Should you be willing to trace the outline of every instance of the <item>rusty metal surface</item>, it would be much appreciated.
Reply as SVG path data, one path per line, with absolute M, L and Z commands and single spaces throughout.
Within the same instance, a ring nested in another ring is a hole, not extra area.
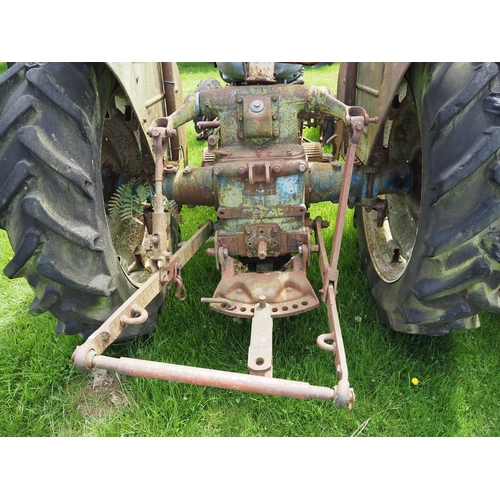
M 356 104 L 356 85 L 358 66 L 358 62 L 345 62 L 340 65 L 338 77 L 338 82 L 337 95 L 338 99 L 347 105 L 352 106 Z
M 319 301 L 306 275 L 307 255 L 297 254 L 292 261 L 290 270 L 255 273 L 235 272 L 235 260 L 230 257 L 225 257 L 222 267 L 222 276 L 213 296 L 214 302 L 210 305 L 216 311 L 227 315 L 244 318 L 253 318 L 255 309 L 255 304 L 259 303 L 259 297 L 266 296 L 266 303 L 270 305 L 271 317 L 276 318 L 299 314 L 314 309 L 319 305 Z M 230 308 L 225 301 L 230 301 Z
M 131 321 L 123 320 L 123 316 L 132 319 L 143 314 L 146 307 L 167 285 L 179 275 L 179 271 L 184 265 L 198 250 L 213 232 L 212 222 L 208 221 L 173 255 L 165 256 L 164 264 L 121 306 L 87 339 L 85 343 L 77 347 L 72 358 L 73 363 L 80 369 L 89 369 L 88 358 L 90 353 L 100 354 L 117 339 Z
M 334 281 L 334 287 L 336 292 L 338 272 L 337 268 L 344 225 L 348 202 L 349 192 L 351 182 L 357 143 L 358 143 L 361 133 L 364 130 L 366 118 L 361 116 L 352 117 L 353 121 L 351 128 L 350 140 L 347 152 L 342 184 L 340 194 L 337 214 L 332 244 L 332 248 L 330 257 L 329 274 L 323 275 L 323 291 L 327 289 L 329 281 Z
M 73 354 L 72 359 L 73 364 L 82 370 L 89 369 L 89 352 L 100 354 L 119 337 L 127 325 L 121 322 L 124 315 L 130 318 L 134 317 L 132 310 L 135 307 L 145 308 L 164 288 L 165 286 L 161 279 L 160 273 L 158 270 L 119 308 L 81 345 L 77 347 Z
M 260 82 L 267 83 L 275 81 L 274 76 L 274 62 L 248 62 L 248 73 L 247 82 Z
M 283 82 L 289 82 L 294 80 L 300 72 L 303 63 L 258 62 L 215 62 L 224 81 L 229 83 L 234 82 L 245 82 L 253 84 L 270 84 L 275 83 L 277 79 Z
M 337 287 L 339 274 L 338 265 L 344 224 L 348 201 L 356 150 L 356 146 L 365 127 L 370 122 L 377 119 L 369 119 L 367 115 L 361 112 L 356 116 L 352 116 L 350 125 L 349 143 L 344 168 L 343 179 L 339 199 L 339 203 L 333 237 L 331 253 L 329 263 L 321 229 L 321 219 L 316 219 L 314 226 L 319 247 L 319 261 L 323 279 L 322 300 L 326 302 L 330 329 L 330 334 L 318 337 L 317 343 L 322 348 L 333 352 L 335 361 L 336 374 L 338 381 L 338 385 L 334 387 L 335 394 L 334 401 L 338 408 L 352 407 L 355 399 L 354 392 L 349 383 L 347 363 L 336 302 Z M 327 338 L 332 341 L 332 348 L 325 347 Z
M 345 351 L 338 312 L 336 304 L 336 292 L 335 287 L 338 277 L 338 271 L 332 270 L 329 263 L 322 233 L 322 221 L 319 216 L 314 222 L 317 240 L 319 247 L 318 257 L 323 277 L 326 282 L 326 286 L 322 291 L 322 298 L 326 303 L 330 329 L 330 333 L 318 336 L 317 343 L 320 348 L 329 352 L 333 353 L 335 363 L 336 375 L 338 381 L 338 385 L 334 387 L 335 394 L 334 401 L 338 408 L 350 408 L 354 405 L 355 399 L 354 391 L 350 386 L 348 379 L 348 371 Z
M 259 297 L 259 302 L 255 307 L 252 322 L 250 344 L 248 352 L 248 366 L 250 374 L 261 376 L 272 377 L 272 370 L 273 366 L 272 357 L 272 339 L 273 319 L 271 315 L 271 306 L 267 303 L 265 294 Z
M 345 408 L 347 407 L 351 409 L 355 401 L 355 395 L 353 390 L 350 386 L 348 379 L 348 371 L 345 350 L 341 330 L 338 312 L 335 299 L 336 293 L 332 284 L 330 283 L 327 290 L 327 309 L 332 340 L 334 348 L 334 356 L 336 372 L 338 383 L 334 388 L 334 403 L 339 408 Z
M 167 214 L 164 209 L 164 198 L 162 190 L 163 186 L 163 178 L 164 166 L 163 162 L 166 140 L 159 134 L 153 134 L 154 151 L 156 156 L 154 182 L 154 193 L 153 200 L 154 210 L 152 216 L 152 232 L 155 239 L 153 246 L 152 267 L 155 270 L 159 268 L 164 267 L 166 254 L 168 250 L 167 241 Z
M 207 171 L 198 174 L 195 169 L 184 174 L 177 174 L 173 180 L 168 180 L 165 192 L 177 189 L 173 196 L 191 206 L 203 203 L 213 203 L 217 210 L 218 220 L 216 234 L 217 245 L 227 248 L 229 255 L 251 255 L 261 258 L 297 252 L 300 245 L 307 242 L 307 233 L 304 229 L 310 178 L 307 156 L 302 145 L 297 144 L 299 117 L 311 113 L 324 113 L 350 121 L 351 116 L 359 112 L 358 108 L 348 108 L 333 97 L 326 88 L 278 85 L 264 87 L 254 86 L 206 90 L 197 93 L 170 117 L 156 120 L 151 129 L 151 133 L 163 138 L 174 135 L 175 128 L 198 115 L 218 116 L 220 124 L 220 144 L 211 146 L 213 165 L 205 168 L 211 168 L 212 178 Z M 251 221 L 259 221 L 263 224 L 274 224 L 280 229 L 280 240 L 276 242 L 275 249 L 262 238 L 251 250 L 243 232 Z
M 215 175 L 213 165 L 200 168 L 188 167 L 164 176 L 163 193 L 169 199 L 176 200 L 178 205 L 197 206 L 219 206 L 217 177 L 239 179 L 244 193 L 255 196 L 254 200 L 263 194 L 268 195 L 276 194 L 276 178 L 297 174 L 305 176 L 304 182 L 306 207 L 312 203 L 328 201 L 338 204 L 343 174 L 343 162 L 333 161 L 310 161 L 304 173 L 300 172 L 300 165 L 305 165 L 304 161 L 295 160 L 287 161 L 283 159 L 279 161 L 270 161 L 270 182 L 265 183 L 265 174 L 257 169 L 251 181 L 248 168 L 252 163 L 225 162 L 218 161 Z M 407 163 L 400 163 L 396 165 L 382 165 L 373 177 L 373 195 L 388 194 L 406 194 L 411 186 L 411 172 Z M 353 202 L 363 196 L 364 181 L 363 170 L 355 164 L 349 194 L 349 201 Z M 245 208 L 241 205 L 230 209 L 235 216 L 246 214 L 251 218 L 263 217 L 257 213 L 258 208 L 254 202 L 251 207 Z M 296 206 L 287 209 L 294 215 L 303 215 Z M 228 213 L 221 213 L 222 217 L 228 217 Z
M 257 224 L 249 225 L 245 228 L 244 243 L 247 250 L 247 256 L 252 257 L 256 251 L 259 259 L 263 260 L 268 256 L 280 255 L 281 251 L 281 238 L 279 225 L 275 224 L 264 224 L 261 223 Z
M 75 364 L 81 367 L 97 366 L 127 374 L 240 390 L 293 397 L 317 397 L 334 401 L 339 408 L 352 407 L 355 395 L 349 385 L 346 360 L 335 298 L 338 276 L 337 267 L 345 215 L 353 182 L 356 186 L 355 201 L 366 198 L 365 191 L 374 196 L 378 187 L 375 176 L 353 175 L 356 147 L 368 124 L 375 121 L 360 106 L 347 106 L 331 95 L 327 88 L 292 85 L 247 86 L 203 90 L 194 94 L 168 117 L 155 119 L 148 132 L 154 141 L 156 155 L 154 211 L 153 215 L 154 257 L 158 269 L 156 286 L 163 287 L 168 283 L 176 284 L 178 298 L 185 299 L 185 290 L 180 273 L 181 268 L 215 229 L 214 246 L 209 250 L 221 272 L 221 279 L 212 297 L 203 300 L 215 311 L 240 318 L 253 319 L 248 357 L 249 375 L 126 359 L 115 360 L 102 356 L 102 331 L 93 335 L 89 344 L 75 355 Z M 318 307 L 319 301 L 306 275 L 312 251 L 317 251 L 323 278 L 322 300 L 326 302 L 331 332 L 320 336 L 317 343 L 334 354 L 338 384 L 334 389 L 313 387 L 302 383 L 272 379 L 272 319 L 302 313 Z M 202 168 L 168 168 L 164 163 L 170 142 L 176 136 L 177 128 L 200 115 L 217 118 L 218 135 L 210 137 Z M 163 243 L 166 220 L 163 210 L 163 195 L 188 205 L 207 204 L 215 207 L 218 219 L 214 225 L 208 221 L 174 256 L 168 253 Z M 343 120 L 349 133 L 345 165 L 323 158 L 320 145 L 303 146 L 300 142 L 302 121 L 319 123 L 327 117 Z M 338 197 L 339 207 L 329 262 L 321 231 L 325 224 L 318 218 L 313 224 L 318 245 L 311 245 L 311 222 L 307 214 L 308 203 L 319 197 L 332 200 Z M 142 304 L 132 303 L 120 325 L 143 320 Z M 257 81 L 268 78 L 269 66 L 251 67 L 246 77 Z M 311 193 L 312 188 L 318 188 L 319 193 Z
M 316 386 L 302 382 L 230 372 L 142 360 L 126 358 L 113 358 L 101 355 L 91 358 L 91 367 L 114 371 L 122 375 L 143 377 L 219 388 L 300 399 L 317 399 L 334 401 L 335 394 L 333 388 Z
M 172 114 L 177 109 L 178 105 L 176 98 L 176 92 L 175 88 L 176 84 L 175 79 L 175 64 L 171 62 L 162 62 L 161 65 L 164 91 L 167 115 Z M 180 134 L 177 134 L 170 139 L 171 145 L 171 153 L 173 161 L 179 161 L 181 157 L 181 146 Z
M 189 239 L 184 242 L 179 250 L 172 256 L 168 260 L 168 264 L 167 277 L 171 279 L 172 277 L 175 266 L 180 266 L 181 269 L 196 253 L 206 241 L 213 233 L 213 222 L 209 220 L 199 227 L 199 228 Z
M 357 150 L 357 156 L 363 164 L 368 164 L 379 134 L 383 132 L 383 127 L 392 102 L 400 83 L 408 69 L 410 63 L 404 62 L 365 62 L 357 63 L 356 74 L 356 103 L 346 103 L 363 107 L 370 116 L 379 116 L 379 124 L 367 128 L 360 139 Z M 352 99 L 352 76 L 354 72 L 353 68 L 347 66 L 355 63 L 343 63 L 339 72 L 338 99 Z

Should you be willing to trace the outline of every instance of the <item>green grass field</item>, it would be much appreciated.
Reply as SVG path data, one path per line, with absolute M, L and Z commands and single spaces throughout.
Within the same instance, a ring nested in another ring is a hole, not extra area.
M 380 324 L 357 254 L 355 231 L 350 213 L 341 251 L 338 304 L 349 369 L 350 382 L 356 393 L 356 403 L 352 411 L 338 410 L 330 402 L 294 400 L 128 377 L 110 378 L 96 388 L 95 374 L 78 372 L 69 359 L 81 339 L 54 334 L 56 320 L 48 314 L 32 318 L 28 312 L 34 294 L 23 280 L 9 280 L 0 273 L 0 436 L 228 436 L 265 436 L 336 437 L 359 436 L 498 436 L 500 432 L 500 344 L 498 340 L 499 317 L 482 313 L 480 329 L 433 338 L 395 333 Z M 107 354 L 148 359 L 245 373 L 251 322 L 238 323 L 231 318 L 213 313 L 199 299 L 211 296 L 220 278 L 214 262 L 203 250 L 182 270 L 188 298 L 180 303 L 170 294 L 155 330 L 151 336 L 108 348 Z M 326 310 L 323 304 L 316 311 L 274 322 L 274 377 L 305 381 L 315 385 L 336 385 L 332 356 L 316 347 L 315 338 L 328 330 Z M 180 63 L 185 95 L 205 76 L 219 76 L 211 64 Z M 215 217 L 211 208 L 184 209 L 183 235 L 188 238 L 205 219 Z M 306 82 L 329 86 L 335 91 L 337 65 L 306 70 Z M 311 206 L 311 217 L 318 215 L 334 223 L 336 207 L 328 203 Z M 13 255 L 5 232 L 0 231 L 0 270 Z M 190 126 L 190 164 L 199 165 L 201 146 L 194 139 L 194 129 Z M 309 275 L 316 290 L 321 286 L 320 274 L 314 259 Z M 333 223 L 327 232 L 327 249 L 331 241 Z M 411 383 L 412 377 L 419 380 L 418 386 Z

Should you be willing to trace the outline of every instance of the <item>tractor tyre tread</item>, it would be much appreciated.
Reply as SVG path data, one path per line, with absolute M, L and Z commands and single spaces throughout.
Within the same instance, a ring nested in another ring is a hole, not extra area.
M 424 169 L 418 230 L 412 256 L 404 273 L 395 283 L 387 283 L 380 279 L 373 267 L 365 239 L 361 209 L 356 210 L 358 237 L 362 259 L 382 321 L 397 331 L 435 335 L 440 335 L 456 329 L 474 328 L 480 325 L 477 314 L 481 309 L 499 313 L 500 265 L 500 216 L 499 175 L 500 125 L 498 99 L 500 88 L 500 75 L 497 63 L 442 63 L 422 64 L 413 64 L 407 76 L 408 83 L 413 92 L 420 123 Z
M 104 64 L 92 66 L 86 63 L 17 63 L 0 76 L 0 228 L 7 230 L 14 254 L 3 273 L 10 278 L 24 277 L 36 293 L 29 312 L 34 315 L 50 311 L 59 321 L 56 329 L 58 333 L 75 334 L 79 332 L 84 339 L 109 317 L 135 290 L 120 268 L 107 226 L 106 211 L 102 194 L 100 153 L 102 132 L 108 103 L 117 82 Z M 148 309 L 151 318 L 144 324 L 128 328 L 120 340 L 144 334 L 153 328 L 160 305 L 156 299 Z

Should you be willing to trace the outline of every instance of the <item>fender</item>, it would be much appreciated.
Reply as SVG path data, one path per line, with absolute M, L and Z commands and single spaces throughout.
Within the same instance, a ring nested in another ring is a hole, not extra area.
M 378 123 L 365 129 L 358 143 L 357 156 L 362 163 L 366 165 L 371 163 L 377 139 L 382 136 L 384 126 L 389 109 L 401 82 L 411 63 L 405 62 L 388 62 L 384 63 L 374 62 L 347 62 L 340 65 L 337 93 L 338 99 L 348 105 L 355 105 L 363 107 L 370 117 L 377 116 L 379 119 Z M 339 121 L 337 131 L 338 137 L 336 143 L 338 147 L 342 141 L 345 145 L 343 123 Z M 341 150 L 337 147 L 337 151 Z
M 126 95 L 134 110 L 150 149 L 150 154 L 153 155 L 153 148 L 152 141 L 146 133 L 152 121 L 159 116 L 166 116 L 174 112 L 184 101 L 180 76 L 176 63 L 161 63 L 139 62 L 128 63 L 114 62 L 108 62 L 107 65 L 112 71 Z M 185 162 L 187 165 L 187 136 L 185 126 L 179 128 L 176 144 L 171 143 L 174 154 L 172 160 L 179 160 L 177 153 L 179 148 L 183 149 Z

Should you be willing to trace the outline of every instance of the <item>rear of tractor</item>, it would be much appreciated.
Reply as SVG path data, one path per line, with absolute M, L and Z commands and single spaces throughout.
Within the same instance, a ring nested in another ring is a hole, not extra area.
M 347 207 L 354 208 L 361 257 L 382 321 L 397 331 L 434 335 L 477 326 L 479 310 L 499 311 L 500 280 L 498 218 L 500 80 L 497 64 L 348 63 L 341 65 L 337 97 L 326 88 L 304 85 L 304 63 L 217 63 L 224 84 L 206 80 L 183 102 L 178 70 L 174 64 L 15 64 L 0 79 L 0 226 L 8 232 L 15 254 L 3 272 L 11 278 L 24 276 L 36 292 L 31 313 L 52 312 L 58 319 L 58 333 L 81 334 L 85 342 L 75 350 L 73 361 L 80 369 L 103 368 L 126 374 L 291 397 L 328 399 L 341 408 L 354 405 L 336 302 L 339 254 Z M 185 292 L 181 269 L 213 235 L 213 244 L 208 250 L 222 276 L 211 297 L 202 299 L 214 312 L 251 320 L 247 375 L 102 355 L 109 345 L 150 331 L 169 289 L 181 300 Z M 272 321 L 314 309 L 325 302 L 331 331 L 318 337 L 317 346 L 333 354 L 337 385 L 332 388 L 272 378 Z M 179 207 L 212 206 L 215 214 L 187 241 L 179 242 Z M 324 201 L 339 203 L 332 244 L 328 253 L 322 231 L 328 222 L 308 216 L 310 204 Z M 188 165 L 185 126 L 194 120 L 200 139 L 208 140 L 199 169 Z M 304 141 L 303 126 L 321 126 L 327 141 L 334 143 L 333 154 L 324 154 L 321 144 Z M 306 275 L 313 254 L 317 254 L 322 277 L 322 289 L 314 290 Z

